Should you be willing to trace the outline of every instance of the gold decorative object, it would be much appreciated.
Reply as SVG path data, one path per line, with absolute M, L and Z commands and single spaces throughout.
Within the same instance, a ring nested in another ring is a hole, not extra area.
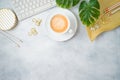
M 98 20 L 93 26 L 89 27 L 86 28 L 88 33 L 88 35 L 91 41 L 93 41 L 97 36 L 106 31 L 109 31 L 114 29 L 120 26 L 120 0 L 99 0 L 101 7 L 101 11 L 100 9 L 101 13 L 101 14 Z
M 34 36 L 38 34 L 37 30 L 35 28 L 31 28 L 30 32 L 28 32 L 29 37 L 30 36 Z
M 40 26 L 40 25 L 42 21 L 41 19 L 37 19 L 33 18 L 32 20 L 35 24 L 36 26 Z
M 7 30 L 11 30 L 12 29 L 17 25 L 18 21 L 18 20 L 15 13 L 11 10 L 10 9 L 6 9 L 2 8 L 1 10 L 0 8 L 0 34 L 1 34 L 11 41 L 12 42 L 16 44 L 18 48 L 19 47 L 20 47 L 19 43 L 23 43 L 23 41 L 17 37 L 7 32 Z
M 16 26 L 18 21 L 16 16 L 14 12 L 12 10 L 8 9 L 0 9 L 0 29 L 5 31 L 8 30 L 9 30 L 15 27 Z

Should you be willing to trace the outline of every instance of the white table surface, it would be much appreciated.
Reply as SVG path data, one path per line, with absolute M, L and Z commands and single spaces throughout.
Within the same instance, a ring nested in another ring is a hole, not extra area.
M 45 26 L 44 24 L 45 22 L 46 17 L 49 13 L 51 11 L 55 9 L 51 9 L 51 10 L 45 12 L 34 16 L 21 22 L 19 22 L 18 26 L 9 32 L 10 33 L 18 37 L 24 41 L 20 48 L 16 47 L 15 44 L 8 40 L 7 38 L 0 34 L 0 80 L 120 80 L 120 27 L 108 32 L 106 32 L 102 34 L 93 42 L 90 41 L 87 35 L 87 33 L 85 29 L 85 26 L 83 26 L 78 18 L 79 25 L 78 28 L 76 35 L 70 40 L 66 42 L 57 42 L 50 39 L 46 34 L 44 30 Z M 0 0 L 0 8 L 5 8 L 5 7 L 9 8 L 11 7 L 8 0 Z M 39 34 L 36 36 L 31 36 L 33 37 L 28 36 L 28 33 L 32 27 L 34 27 L 38 30 Z M 35 26 L 31 20 L 34 18 L 42 18 L 42 23 L 40 27 Z M 77 7 L 75 7 L 70 10 L 78 17 L 77 11 Z

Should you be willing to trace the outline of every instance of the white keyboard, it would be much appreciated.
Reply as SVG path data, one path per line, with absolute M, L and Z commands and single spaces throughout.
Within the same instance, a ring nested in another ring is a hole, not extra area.
M 41 12 L 42 12 L 55 6 L 55 0 L 12 0 L 13 10 L 14 8 L 16 15 L 17 13 L 18 20 L 20 20 L 20 21 L 30 17 Z

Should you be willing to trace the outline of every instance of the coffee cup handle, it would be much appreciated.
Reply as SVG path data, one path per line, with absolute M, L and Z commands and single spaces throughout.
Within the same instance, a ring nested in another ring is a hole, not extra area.
M 73 30 L 71 29 L 67 32 L 71 34 L 73 33 Z

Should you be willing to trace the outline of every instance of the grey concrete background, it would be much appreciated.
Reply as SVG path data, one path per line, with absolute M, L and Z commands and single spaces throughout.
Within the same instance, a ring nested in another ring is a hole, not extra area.
M 50 10 L 35 16 L 34 17 L 38 17 L 43 19 L 43 23 L 39 29 L 38 27 L 39 33 L 39 35 L 31 37 L 29 37 L 27 33 L 34 24 L 32 23 L 31 22 L 32 17 L 24 21 L 20 22 L 16 28 L 8 32 L 20 38 L 24 41 L 20 48 L 18 48 L 10 41 L 4 36 L 0 34 L 0 80 L 120 80 L 120 27 L 108 32 L 106 32 L 102 34 L 93 42 L 90 41 L 85 30 L 85 28 L 80 22 L 78 18 L 79 23 L 78 30 L 74 38 L 66 42 L 57 42 L 52 40 L 48 38 L 44 32 L 44 24 L 46 17 L 50 11 L 55 10 L 53 9 L 51 10 Z M 6 7 L 10 8 L 11 6 L 8 0 L 0 0 L 0 8 L 4 8 Z M 76 6 L 70 10 L 78 17 L 77 10 Z

